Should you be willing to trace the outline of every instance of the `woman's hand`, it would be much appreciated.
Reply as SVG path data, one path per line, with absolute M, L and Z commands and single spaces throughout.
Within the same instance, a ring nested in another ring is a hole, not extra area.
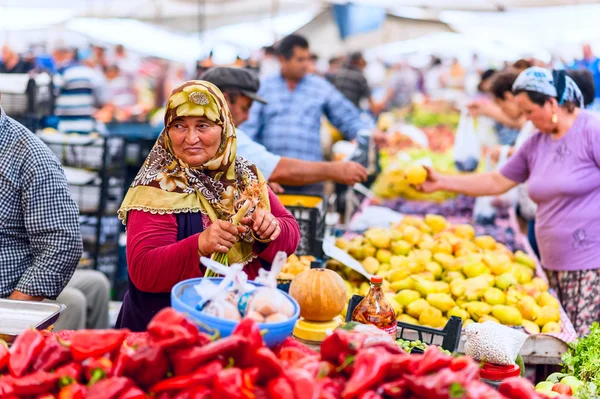
M 241 225 L 246 225 L 251 228 L 254 236 L 262 240 L 274 241 L 281 234 L 281 229 L 278 220 L 270 212 L 262 210 L 258 210 L 253 213 L 252 218 L 245 218 L 240 221 Z
M 430 167 L 424 166 L 427 171 L 427 180 L 422 184 L 415 188 L 419 191 L 425 193 L 430 193 L 442 190 L 444 190 L 443 183 L 444 175 L 439 174 Z
M 201 256 L 207 257 L 217 252 L 223 253 L 227 253 L 238 240 L 238 235 L 246 232 L 248 227 L 242 226 L 235 226 L 231 223 L 226 221 L 217 220 L 199 235 L 198 240 L 198 250 Z

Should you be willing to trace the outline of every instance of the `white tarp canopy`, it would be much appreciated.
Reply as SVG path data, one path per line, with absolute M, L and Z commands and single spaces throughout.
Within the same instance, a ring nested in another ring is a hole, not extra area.
M 404 18 L 388 17 L 382 28 L 377 31 L 340 40 L 337 28 L 327 9 L 333 3 L 346 4 L 345 0 L 73 0 L 2 0 L 0 8 L 0 41 L 19 39 L 19 35 L 5 33 L 9 31 L 60 26 L 69 27 L 99 42 L 114 43 L 131 43 L 128 47 L 141 49 L 141 53 L 153 52 L 147 55 L 167 56 L 171 59 L 185 59 L 202 56 L 195 51 L 207 51 L 211 48 L 227 46 L 241 54 L 245 51 L 252 51 L 304 26 L 299 32 L 308 35 L 314 50 L 324 56 L 343 53 L 349 50 L 366 49 L 383 44 L 414 39 L 434 33 L 457 31 L 491 42 L 502 42 L 522 44 L 519 48 L 541 48 L 552 51 L 579 52 L 577 43 L 588 42 L 600 44 L 600 34 L 596 26 L 600 8 L 599 0 L 353 0 L 359 3 L 385 7 L 389 14 Z M 182 54 L 183 45 L 173 45 L 171 49 L 152 49 L 153 38 L 160 35 L 174 39 L 180 38 L 185 47 L 194 50 Z M 164 34 L 151 30 L 157 27 L 166 29 L 179 35 Z M 101 23 L 79 18 L 102 18 L 108 20 Z M 153 28 L 137 23 L 135 20 L 151 24 Z M 53 37 L 59 36 L 61 31 L 55 31 Z M 141 34 L 135 31 L 134 27 L 139 27 Z M 109 27 L 101 29 L 102 23 Z M 80 21 L 89 21 L 89 25 Z
M 127 0 L 3 0 L 0 15 L 3 7 L 9 7 L 35 9 L 50 9 L 61 10 L 73 17 L 104 18 L 131 18 L 153 23 L 180 31 L 195 32 L 248 21 L 255 21 L 281 14 L 287 14 L 310 10 L 318 11 L 333 3 L 348 3 L 348 0 Z M 399 11 L 410 14 L 415 18 L 436 19 L 441 11 L 450 10 L 475 11 L 506 11 L 530 7 L 540 7 L 589 4 L 598 3 L 597 0 L 404 0 L 352 0 L 355 3 L 386 7 L 391 12 Z M 23 23 L 28 23 L 24 18 Z
M 453 31 L 445 24 L 438 21 L 430 21 L 404 18 L 387 14 L 381 29 L 351 36 L 342 42 L 339 35 L 339 31 L 330 9 L 322 12 L 307 24 L 295 32 L 306 37 L 310 43 L 311 51 L 325 58 L 336 56 L 353 51 L 361 51 L 388 43 L 412 39 L 438 32 L 449 32 Z

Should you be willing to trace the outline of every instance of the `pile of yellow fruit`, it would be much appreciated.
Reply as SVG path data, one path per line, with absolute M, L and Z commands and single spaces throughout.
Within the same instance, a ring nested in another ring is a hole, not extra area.
M 304 271 L 309 269 L 313 261 L 316 261 L 316 258 L 312 256 L 302 256 L 298 257 L 297 255 L 293 254 L 288 257 L 286 264 L 283 266 L 281 271 L 277 277 L 280 280 L 290 280 L 294 279 L 297 275 Z
M 458 173 L 454 166 L 454 161 L 451 153 L 438 154 L 426 149 L 411 149 L 403 152 L 403 155 L 407 158 L 399 158 L 389 155 L 384 149 L 381 153 L 380 164 L 382 171 L 373 184 L 371 188 L 375 195 L 379 198 L 388 199 L 392 199 L 400 197 L 412 200 L 424 200 L 441 202 L 455 197 L 457 195 L 447 192 L 423 193 L 414 188 L 426 181 L 427 175 L 427 171 L 423 168 L 422 164 L 431 162 L 433 169 L 445 174 L 454 174 Z
M 520 250 L 514 253 L 490 236 L 476 236 L 473 226 L 465 224 L 451 225 L 440 215 L 426 215 L 424 219 L 408 216 L 400 223 L 387 229 L 372 229 L 350 240 L 341 238 L 336 241 L 336 245 L 361 262 L 368 273 L 380 275 L 384 278 L 383 288 L 388 299 L 396 311 L 399 321 L 439 328 L 444 326 L 450 316 L 462 317 L 465 326 L 474 322 L 492 321 L 512 326 L 523 326 L 530 334 L 561 332 L 558 300 L 549 293 L 546 281 L 535 276 L 536 261 Z M 366 295 L 370 284 L 357 278 L 357 273 L 346 272 L 348 295 L 357 294 Z M 344 273 L 344 267 L 334 263 L 333 267 Z

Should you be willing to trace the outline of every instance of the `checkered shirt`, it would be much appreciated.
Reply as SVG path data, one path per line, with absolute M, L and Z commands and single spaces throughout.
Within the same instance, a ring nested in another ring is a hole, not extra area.
M 0 297 L 8 297 L 15 289 L 31 296 L 42 296 L 49 299 L 55 299 L 69 281 L 77 265 L 82 253 L 82 244 L 79 226 L 79 214 L 77 206 L 71 197 L 65 175 L 59 162 L 48 147 L 30 131 L 6 115 L 0 107 Z
M 278 74 L 263 80 L 258 94 L 266 100 L 269 104 L 263 104 L 255 101 L 250 111 L 249 121 L 240 126 L 251 139 L 265 146 L 267 150 L 277 155 L 295 158 L 307 161 L 323 161 L 323 154 L 321 148 L 321 119 L 323 115 L 342 133 L 347 140 L 354 140 L 361 130 L 373 128 L 372 121 L 364 121 L 361 117 L 359 110 L 329 82 L 322 78 L 314 75 L 307 75 L 298 84 L 293 91 L 289 90 L 286 81 Z

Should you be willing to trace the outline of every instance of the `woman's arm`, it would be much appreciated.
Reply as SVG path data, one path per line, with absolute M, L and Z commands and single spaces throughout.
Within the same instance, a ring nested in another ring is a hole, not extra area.
M 174 285 L 183 280 L 202 276 L 199 266 L 198 243 L 199 233 L 177 242 L 177 225 L 176 216 L 171 214 L 163 215 L 140 211 L 130 211 L 128 215 L 127 232 L 127 259 L 129 275 L 135 286 L 142 291 L 149 292 L 169 292 Z
M 274 193 L 269 188 L 269 197 L 271 209 L 271 213 L 276 217 L 279 223 L 281 230 L 279 237 L 267 245 L 262 244 L 257 242 L 255 245 L 255 252 L 261 259 L 272 262 L 277 252 L 282 251 L 286 252 L 288 256 L 294 253 L 300 241 L 300 229 L 294 217 L 285 208 Z
M 438 191 L 446 191 L 464 194 L 470 196 L 486 196 L 499 195 L 518 185 L 518 182 L 513 181 L 505 177 L 497 171 L 493 172 L 455 176 L 453 175 L 442 175 L 428 168 L 428 177 L 426 182 L 420 186 L 420 190 L 427 193 Z

